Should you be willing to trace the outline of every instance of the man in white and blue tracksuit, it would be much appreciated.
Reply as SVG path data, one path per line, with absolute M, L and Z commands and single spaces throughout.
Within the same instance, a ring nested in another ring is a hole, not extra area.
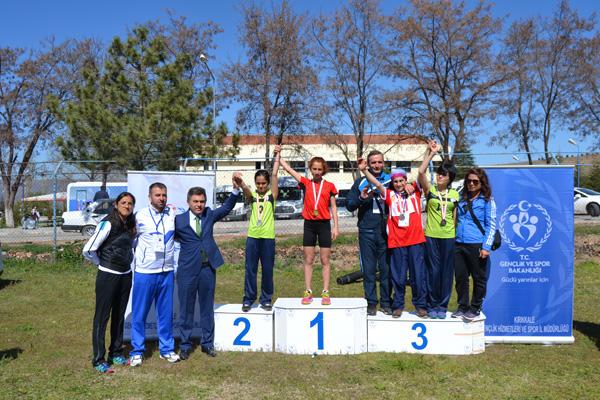
M 175 212 L 166 207 L 167 197 L 167 189 L 164 184 L 157 182 L 149 186 L 149 194 L 150 206 L 141 210 L 136 213 L 137 231 L 137 243 L 135 247 L 133 290 L 132 291 L 132 317 L 130 365 L 135 366 L 141 365 L 143 355 L 145 351 L 145 323 L 150 307 L 154 301 L 157 314 L 157 328 L 160 357 L 172 363 L 179 361 L 178 355 L 174 352 L 173 321 L 174 261 L 174 228 Z
M 390 271 L 387 253 L 387 248 L 385 204 L 380 195 L 365 178 L 361 177 L 355 181 L 348 195 L 346 205 L 348 211 L 353 212 L 358 209 L 358 216 L 360 263 L 363 276 L 363 287 L 368 305 L 367 310 L 368 315 L 376 315 L 378 302 L 376 286 L 376 274 L 379 270 L 380 290 L 380 296 L 379 300 L 381 311 L 387 314 L 391 314 L 391 294 Z M 390 177 L 384 170 L 384 157 L 380 151 L 374 150 L 367 155 L 367 162 L 371 173 L 383 184 L 389 183 Z

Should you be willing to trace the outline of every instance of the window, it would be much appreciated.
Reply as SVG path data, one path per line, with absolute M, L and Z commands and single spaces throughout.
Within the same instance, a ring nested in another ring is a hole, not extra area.
M 329 169 L 330 172 L 339 172 L 340 168 L 340 162 L 338 161 L 327 161 L 327 165 Z
M 303 161 L 290 161 L 287 163 L 291 166 L 290 167 L 299 172 L 304 172 L 305 170 L 305 162 Z
M 259 170 L 262 169 L 263 169 L 262 164 L 262 162 L 258 161 L 259 162 L 255 162 L 255 169 Z
M 351 172 L 355 170 L 356 168 L 356 162 L 344 161 L 343 164 L 343 168 L 344 172 Z

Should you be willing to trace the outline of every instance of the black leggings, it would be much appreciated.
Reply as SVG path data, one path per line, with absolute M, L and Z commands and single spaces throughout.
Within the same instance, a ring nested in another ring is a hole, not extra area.
M 132 282 L 132 274 L 114 274 L 98 270 L 96 281 L 96 300 L 95 313 L 93 323 L 93 335 L 92 339 L 93 347 L 93 357 L 92 364 L 96 366 L 106 361 L 105 358 L 105 334 L 109 318 L 111 318 L 111 340 L 109 348 L 109 357 L 112 358 L 124 355 L 123 344 L 124 316 L 129 298 Z
M 489 256 L 484 259 L 479 257 L 479 252 L 481 248 L 481 244 L 472 244 L 456 243 L 455 248 L 455 281 L 457 296 L 458 308 L 464 312 L 468 311 L 479 312 L 481 308 L 486 294 L 487 282 L 488 278 Z M 470 275 L 473 279 L 473 291 L 470 304 L 469 301 L 469 279 Z

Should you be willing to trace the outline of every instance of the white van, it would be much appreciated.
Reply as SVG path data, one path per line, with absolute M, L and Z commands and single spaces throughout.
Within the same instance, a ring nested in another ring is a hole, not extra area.
M 85 236 L 92 236 L 98 223 L 111 211 L 114 201 L 114 199 L 102 199 L 95 202 L 89 203 L 80 211 L 67 211 L 62 214 L 63 222 L 61 229 L 66 232 L 80 232 Z

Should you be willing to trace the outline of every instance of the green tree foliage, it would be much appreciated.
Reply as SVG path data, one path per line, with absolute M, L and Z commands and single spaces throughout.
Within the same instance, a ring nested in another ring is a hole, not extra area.
M 212 117 L 212 88 L 201 88 L 199 75 L 195 73 L 198 66 L 193 53 L 172 45 L 171 38 L 165 32 L 149 24 L 132 29 L 125 41 L 115 37 L 110 46 L 104 64 L 99 67 L 97 63 L 90 60 L 84 71 L 84 82 L 75 89 L 75 99 L 59 111 L 68 129 L 68 133 L 56 141 L 64 158 L 70 160 L 111 160 L 111 163 L 85 163 L 85 169 L 100 169 L 105 182 L 112 168 L 142 170 L 155 169 L 172 170 L 177 168 L 182 157 L 221 155 L 219 145 L 228 132 L 224 123 L 216 127 Z
M 456 177 L 456 181 L 462 180 L 467 172 L 471 167 L 475 166 L 475 162 L 470 146 L 464 144 L 460 147 L 455 149 L 453 160 L 457 170 Z

